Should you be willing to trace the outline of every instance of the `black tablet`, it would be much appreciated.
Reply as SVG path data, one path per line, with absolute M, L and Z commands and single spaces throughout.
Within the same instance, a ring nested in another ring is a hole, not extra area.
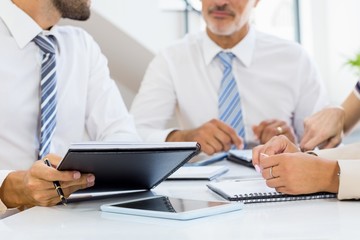
M 228 153 L 227 159 L 230 161 L 246 166 L 251 168 L 255 168 L 254 167 L 252 163 L 252 149 L 237 150 L 233 149 L 234 150 L 230 150 Z
M 195 142 L 177 142 L 155 143 L 117 143 L 95 142 L 82 143 L 72 144 L 67 153 L 56 169 L 61 170 L 76 170 L 85 173 L 91 173 L 95 175 L 95 186 L 80 191 L 112 191 L 135 190 L 148 190 L 156 186 L 164 180 L 194 156 L 198 154 L 200 150 L 200 145 Z

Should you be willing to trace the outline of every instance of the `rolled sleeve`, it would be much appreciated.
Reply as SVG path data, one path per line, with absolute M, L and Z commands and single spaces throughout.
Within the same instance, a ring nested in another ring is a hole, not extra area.
M 142 128 L 144 129 L 139 128 L 140 135 L 148 142 L 165 142 L 169 134 L 173 131 L 179 129 L 172 128 L 163 130 L 147 129 Z
M 11 171 L 9 170 L 0 170 L 0 186 L 1 186 L 4 180 Z M 6 213 L 7 209 L 7 208 L 0 199 L 0 219 L 3 218 L 5 213 Z
M 360 98 L 360 79 L 356 84 L 354 90 L 353 91 L 355 95 L 359 100 Z
M 360 183 L 360 174 L 359 176 L 360 168 L 360 160 L 338 160 L 338 162 L 340 169 L 341 174 L 340 175 L 340 181 L 338 195 L 338 200 L 353 199 L 360 199 L 360 188 L 358 187 L 358 183 Z
M 1 216 L 2 215 L 6 212 L 7 208 L 3 203 L 0 198 L 0 218 Z
M 0 187 L 3 183 L 3 182 L 10 172 L 12 172 L 12 170 L 0 170 Z

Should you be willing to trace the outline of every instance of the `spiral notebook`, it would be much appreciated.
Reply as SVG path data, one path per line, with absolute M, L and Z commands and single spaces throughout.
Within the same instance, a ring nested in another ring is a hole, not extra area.
M 305 200 L 315 199 L 334 198 L 336 197 L 336 194 L 326 192 L 322 192 L 310 194 L 295 195 L 291 195 L 279 193 L 275 191 L 275 189 L 267 187 L 265 180 L 261 179 L 244 179 L 240 180 L 224 181 L 218 182 L 214 182 L 207 184 L 207 187 L 224 198 L 230 201 L 241 201 L 245 203 L 272 202 L 286 201 Z

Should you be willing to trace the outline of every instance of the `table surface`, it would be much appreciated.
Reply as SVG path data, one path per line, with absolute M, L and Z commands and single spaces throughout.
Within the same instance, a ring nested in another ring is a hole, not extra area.
M 115 202 L 121 200 L 133 198 L 135 194 L 124 194 L 102 199 L 96 199 L 71 203 L 67 206 L 58 205 L 53 207 L 34 207 L 4 219 L 0 221 L 0 239 L 67 239 L 126 239 L 197 239 L 248 239 L 312 239 L 360 239 L 360 234 L 358 228 L 360 224 L 360 201 L 339 201 L 335 199 L 328 199 L 267 203 L 246 204 L 242 210 L 193 220 L 183 221 L 146 217 L 101 212 L 99 209 L 102 204 Z M 169 196 L 205 200 L 224 200 L 206 187 L 207 181 L 177 181 L 173 180 L 163 182 L 151 192 Z M 253 170 L 224 160 L 215 164 L 229 166 L 230 170 L 227 174 L 222 176 L 221 179 L 257 177 L 259 175 Z M 137 197 L 149 195 L 145 193 L 136 193 Z

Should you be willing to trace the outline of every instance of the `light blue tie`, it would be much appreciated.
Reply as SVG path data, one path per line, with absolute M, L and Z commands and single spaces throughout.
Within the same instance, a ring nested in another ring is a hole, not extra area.
M 52 138 L 56 125 L 56 116 L 57 106 L 56 89 L 57 91 L 56 82 L 56 71 L 55 38 L 52 36 L 43 36 L 39 35 L 34 38 L 34 42 L 38 45 L 42 53 L 41 75 L 40 90 L 41 101 L 40 102 L 40 142 L 38 158 L 41 159 L 45 156 L 50 152 L 50 147 Z
M 221 83 L 219 94 L 219 100 L 218 104 L 219 110 L 219 119 L 226 123 L 235 129 L 239 136 L 241 136 L 245 141 L 245 130 L 243 120 L 243 116 L 241 106 L 241 100 L 237 85 L 234 76 L 232 72 L 232 61 L 235 55 L 231 53 L 220 52 L 217 56 L 221 61 L 224 67 L 223 72 L 223 77 Z

